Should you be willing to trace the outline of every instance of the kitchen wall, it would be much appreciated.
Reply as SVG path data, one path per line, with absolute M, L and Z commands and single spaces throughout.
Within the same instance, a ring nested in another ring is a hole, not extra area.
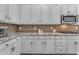
M 9 32 L 17 32 L 17 26 L 13 24 L 12 24 L 0 23 L 0 26 L 4 26 L 8 27 Z

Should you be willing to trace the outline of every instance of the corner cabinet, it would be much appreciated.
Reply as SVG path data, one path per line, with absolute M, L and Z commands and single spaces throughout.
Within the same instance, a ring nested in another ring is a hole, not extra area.
M 19 55 L 21 52 L 21 41 L 20 37 L 14 37 L 16 38 L 11 38 L 13 39 L 2 44 L 2 48 L 3 47 L 0 51 L 0 55 Z

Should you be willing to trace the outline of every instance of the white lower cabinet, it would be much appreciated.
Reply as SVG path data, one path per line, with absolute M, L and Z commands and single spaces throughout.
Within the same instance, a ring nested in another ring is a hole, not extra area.
M 60 40 L 56 40 L 56 46 L 59 47 L 65 47 L 66 45 L 66 40 L 64 39 L 58 39 Z
M 13 55 L 19 55 L 21 52 L 21 40 L 18 36 L 16 39 L 16 41 L 10 48 L 12 56 Z
M 55 54 L 55 40 L 51 39 L 45 39 L 45 37 L 43 36 L 34 36 L 34 38 L 33 39 L 29 39 L 27 36 L 26 39 L 24 37 L 22 45 L 23 46 L 22 49 L 22 53 L 29 54 Z
M 34 49 L 33 48 L 33 38 L 32 40 L 29 36 L 27 39 L 27 37 L 23 39 L 22 48 L 22 53 L 25 53 L 30 54 L 28 53 L 33 53 Z
M 56 54 L 66 54 L 66 47 L 56 47 Z
M 79 40 L 71 39 L 73 40 L 70 39 L 68 40 L 67 41 L 67 53 L 70 54 L 75 54 L 79 53 Z
M 45 52 L 44 50 L 45 54 L 55 54 L 55 40 L 51 39 L 47 39 L 47 41 L 46 39 L 44 45 L 45 43 Z
M 41 54 L 45 53 L 44 52 L 44 40 L 42 39 L 35 39 L 34 42 L 34 53 Z
M 7 42 L 2 44 L 2 45 L 4 48 L 0 50 L 0 55 L 19 55 L 21 52 L 21 41 L 20 37 L 17 37 Z

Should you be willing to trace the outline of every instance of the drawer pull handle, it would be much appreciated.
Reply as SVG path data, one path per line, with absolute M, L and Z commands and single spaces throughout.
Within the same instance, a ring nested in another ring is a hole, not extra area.
M 31 40 L 31 44 L 32 46 L 32 42 Z
M 14 52 L 15 51 L 15 47 L 12 47 L 11 50 L 11 52 Z
M 62 49 L 59 50 L 62 51 Z
M 46 46 L 46 41 L 45 44 Z
M 42 44 L 43 46 L 43 41 Z

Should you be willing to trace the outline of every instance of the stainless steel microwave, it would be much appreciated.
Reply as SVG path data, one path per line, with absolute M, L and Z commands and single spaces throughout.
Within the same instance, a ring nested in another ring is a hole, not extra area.
M 65 16 L 61 16 L 61 23 L 67 23 L 74 24 L 78 22 L 78 17 L 76 16 L 71 15 L 67 15 Z

